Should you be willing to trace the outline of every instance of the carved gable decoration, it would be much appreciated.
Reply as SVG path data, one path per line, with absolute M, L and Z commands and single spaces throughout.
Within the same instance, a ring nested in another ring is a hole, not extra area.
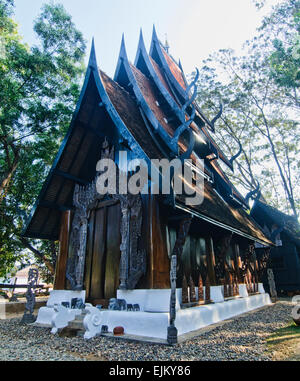
M 140 240 L 142 229 L 142 204 L 141 195 L 121 194 L 108 195 L 112 199 L 120 202 L 122 214 L 121 229 L 121 235 L 122 239 L 120 247 L 121 254 L 120 267 L 120 289 L 134 289 L 140 279 L 146 273 L 146 251 L 142 249 Z M 70 287 L 74 290 L 82 290 L 86 252 L 88 222 L 91 210 L 95 207 L 97 202 L 105 197 L 101 194 L 97 192 L 96 184 L 97 178 L 100 173 L 97 173 L 96 178 L 92 183 L 85 187 L 76 185 L 74 190 L 73 201 L 75 208 L 70 240 L 72 248 L 71 252 L 72 256 L 68 259 L 68 263 L 66 276 L 70 283 Z M 110 148 L 106 138 L 102 147 L 101 158 L 114 160 L 114 147 Z M 117 171 L 117 184 L 119 175 Z

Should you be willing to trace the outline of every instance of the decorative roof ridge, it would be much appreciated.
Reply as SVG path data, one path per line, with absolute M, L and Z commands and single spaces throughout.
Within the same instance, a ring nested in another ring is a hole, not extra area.
M 253 209 L 255 204 L 261 204 L 264 208 L 269 209 L 270 209 L 274 212 L 281 215 L 281 216 L 286 218 L 298 225 L 300 226 L 299 220 L 295 216 L 285 213 L 273 206 L 262 200 L 256 199 L 252 208 Z

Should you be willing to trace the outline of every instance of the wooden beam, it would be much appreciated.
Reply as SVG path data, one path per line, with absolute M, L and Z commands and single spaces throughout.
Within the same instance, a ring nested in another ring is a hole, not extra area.
M 72 210 L 73 208 L 73 206 L 69 205 L 65 205 L 57 204 L 52 202 L 46 201 L 44 200 L 39 203 L 39 206 L 42 207 L 51 209 L 55 209 L 64 212 L 68 210 Z
M 82 185 L 88 185 L 88 181 L 87 181 L 83 179 L 70 174 L 57 169 L 55 169 L 54 172 L 54 174 L 59 176 L 73 181 Z
M 59 252 L 56 264 L 56 268 L 54 286 L 54 290 L 64 290 L 65 288 L 66 274 L 68 254 L 69 243 L 69 239 L 71 227 L 71 211 L 65 211 L 62 215 L 61 223 L 60 236 Z

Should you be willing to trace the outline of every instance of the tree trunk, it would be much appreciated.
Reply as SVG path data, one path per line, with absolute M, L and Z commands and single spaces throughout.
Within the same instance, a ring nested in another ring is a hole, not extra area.
M 8 171 L 6 171 L 0 185 L 0 203 L 2 202 L 6 195 L 8 191 L 10 183 L 16 170 L 18 166 L 19 160 L 19 150 L 18 150 L 15 155 L 14 160 Z
M 44 254 L 43 254 L 38 250 L 33 247 L 24 237 L 19 237 L 19 238 L 26 248 L 27 248 L 35 254 L 38 258 L 42 260 L 47 268 L 51 274 L 52 275 L 56 274 L 55 273 L 55 269 L 52 263 L 46 258 Z

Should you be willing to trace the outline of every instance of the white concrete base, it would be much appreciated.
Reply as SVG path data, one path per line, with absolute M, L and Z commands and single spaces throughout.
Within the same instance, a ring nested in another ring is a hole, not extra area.
M 258 283 L 258 291 L 259 293 L 264 294 L 265 292 L 264 288 L 263 283 Z
M 126 300 L 127 304 L 139 304 L 141 312 L 169 312 L 171 289 L 142 289 L 140 290 L 117 290 L 117 298 Z M 180 310 L 181 296 L 181 289 L 176 289 L 176 310 Z
M 99 333 L 102 325 L 108 325 L 108 332 L 113 332 L 113 329 L 118 326 L 124 327 L 125 334 L 144 337 L 167 340 L 167 329 L 169 325 L 169 315 L 170 289 L 166 290 L 140 290 L 126 291 L 118 290 L 117 297 L 120 299 L 125 299 L 127 303 L 140 305 L 141 311 L 137 312 L 115 311 L 103 310 L 86 317 L 85 327 L 87 333 L 86 338 L 93 337 L 94 331 Z M 178 330 L 178 336 L 188 333 L 261 307 L 273 304 L 268 294 L 264 292 L 262 285 L 259 286 L 260 294 L 249 296 L 246 289 L 246 285 L 239 285 L 240 297 L 224 301 L 222 290 L 222 286 L 211 287 L 211 299 L 216 303 L 189 308 L 180 309 L 181 297 L 181 289 L 177 289 L 176 316 L 175 324 Z M 40 308 L 36 322 L 36 325 L 48 327 L 53 327 L 55 332 L 68 321 L 73 320 L 77 314 L 83 311 L 60 308 L 57 312 L 57 306 L 61 306 L 61 302 L 71 302 L 72 298 L 82 298 L 85 302 L 85 291 L 77 292 L 62 290 L 63 291 L 54 290 L 52 291 L 46 307 Z M 64 312 L 61 320 L 54 316 L 56 313 L 60 312 L 66 310 L 73 315 L 68 317 Z M 91 307 L 93 311 L 95 309 L 90 305 L 85 305 Z
M 244 298 L 248 297 L 248 293 L 246 284 L 239 284 L 239 293 L 240 297 Z
M 269 295 L 265 293 L 226 301 L 222 303 L 217 303 L 179 310 L 177 311 L 175 324 L 178 330 L 178 336 L 219 322 L 255 309 L 272 304 Z M 102 317 L 103 323 L 108 326 L 109 333 L 113 331 L 114 327 L 119 326 L 123 326 L 126 334 L 131 335 L 157 338 L 167 340 L 167 328 L 169 324 L 169 314 L 166 312 L 161 313 L 139 312 L 113 311 L 103 311 Z
M 219 303 L 224 302 L 224 296 L 222 290 L 223 290 L 223 286 L 211 286 L 210 289 L 210 299 L 215 303 Z M 205 291 L 205 286 L 204 288 L 204 293 Z
M 61 305 L 62 302 L 69 302 L 71 306 L 71 300 L 74 298 L 81 298 L 85 303 L 85 298 L 86 292 L 84 291 L 55 290 L 50 291 L 50 296 L 47 302 L 46 307 L 41 307 L 39 310 L 36 322 L 35 323 L 36 325 L 48 327 L 52 327 L 52 321 L 56 313 L 54 309 L 55 304 Z M 79 314 L 75 312 L 81 310 L 73 310 L 74 314 Z
M 141 312 L 169 312 L 170 299 L 171 289 L 142 289 L 140 290 L 117 290 L 117 298 L 126 300 L 127 304 L 139 304 Z M 223 286 L 211 286 L 210 289 L 211 300 L 215 303 L 219 303 L 224 301 L 223 291 L 222 293 Z M 182 289 L 178 288 L 176 291 L 176 311 L 180 310 L 180 306 L 182 301 Z M 195 287 L 196 297 L 198 294 L 198 287 Z M 205 295 L 205 287 L 203 287 L 203 291 Z

